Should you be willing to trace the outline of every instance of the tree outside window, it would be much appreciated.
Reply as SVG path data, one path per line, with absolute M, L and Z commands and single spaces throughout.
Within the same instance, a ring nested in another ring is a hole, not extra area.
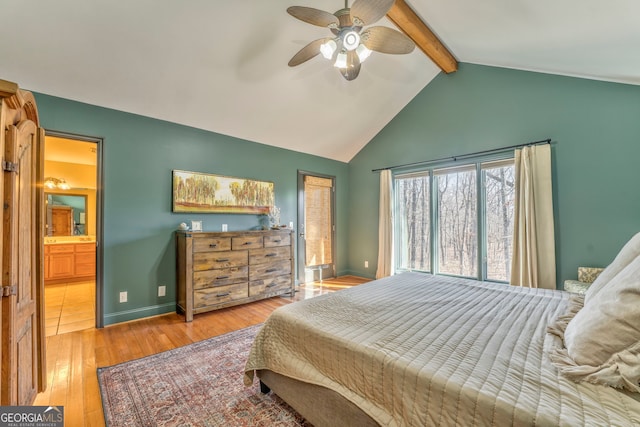
M 447 169 L 431 169 L 416 173 L 395 176 L 396 254 L 396 265 L 399 270 L 416 270 L 505 282 L 509 282 L 512 245 L 514 198 L 514 172 L 513 159 L 474 163 Z M 478 188 L 483 191 L 479 197 Z

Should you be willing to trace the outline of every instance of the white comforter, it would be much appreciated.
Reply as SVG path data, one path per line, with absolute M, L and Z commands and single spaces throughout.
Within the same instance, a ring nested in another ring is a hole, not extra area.
M 406 273 L 282 307 L 269 316 L 254 343 L 245 369 L 245 382 L 250 384 L 255 369 L 268 369 L 301 381 L 321 385 L 340 393 L 383 425 L 396 426 L 474 425 L 601 426 L 640 425 L 640 396 L 599 385 L 574 383 L 561 376 L 549 362 L 546 351 L 552 343 L 552 337 L 546 334 L 546 327 L 566 308 L 568 293 L 558 291 L 528 289 L 425 274 Z

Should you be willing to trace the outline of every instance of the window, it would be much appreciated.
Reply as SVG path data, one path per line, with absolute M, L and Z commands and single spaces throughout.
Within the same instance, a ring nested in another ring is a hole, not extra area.
M 509 281 L 512 252 L 512 243 L 515 195 L 515 182 L 513 160 L 505 162 L 493 162 L 482 165 L 482 169 L 485 194 L 485 201 L 484 205 L 485 211 L 486 249 L 486 280 Z
M 395 207 L 396 265 L 398 270 L 414 270 L 505 282 L 509 282 L 512 246 L 514 196 L 514 172 L 513 159 L 495 161 L 477 162 L 451 168 L 441 167 L 408 174 L 399 174 L 394 177 L 395 193 Z
M 396 198 L 396 215 L 397 221 L 395 234 L 399 237 L 400 245 L 395 245 L 398 250 L 396 265 L 401 269 L 408 270 L 430 271 L 431 267 L 430 256 L 430 229 L 431 225 L 430 216 L 430 177 L 428 173 L 406 175 L 396 178 L 395 194 Z
M 438 226 L 438 271 L 442 273 L 462 276 L 477 277 L 478 268 L 477 211 L 477 187 L 475 166 L 464 168 L 448 169 L 435 171 L 438 187 L 438 206 L 437 210 Z

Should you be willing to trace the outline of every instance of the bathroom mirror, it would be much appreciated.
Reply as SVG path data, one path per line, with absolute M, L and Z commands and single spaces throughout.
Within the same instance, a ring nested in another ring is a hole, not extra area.
M 63 193 L 45 193 L 46 209 L 46 236 L 68 236 L 87 235 L 87 215 L 86 211 L 87 203 L 87 196 Z

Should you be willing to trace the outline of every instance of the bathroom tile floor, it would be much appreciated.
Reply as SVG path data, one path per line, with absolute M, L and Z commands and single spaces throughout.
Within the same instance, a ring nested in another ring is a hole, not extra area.
M 84 282 L 80 282 L 57 284 L 49 284 L 45 285 L 45 322 L 46 336 L 61 334 L 95 327 L 95 281 L 88 281 Z

